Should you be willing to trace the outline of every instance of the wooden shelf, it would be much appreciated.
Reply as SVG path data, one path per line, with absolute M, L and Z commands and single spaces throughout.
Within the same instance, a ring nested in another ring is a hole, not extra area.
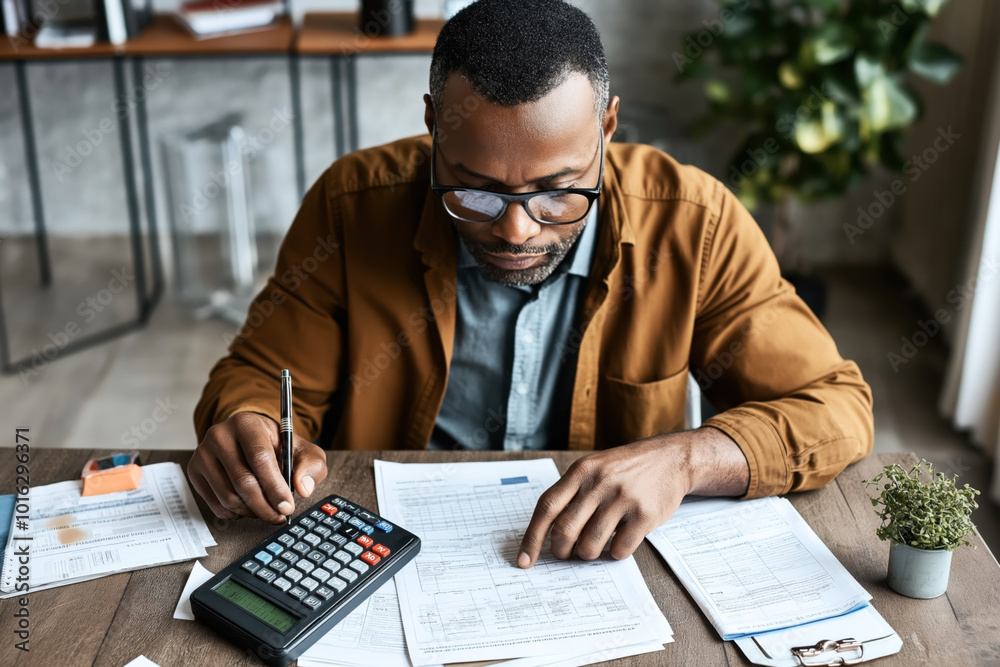
M 432 53 L 438 34 L 445 22 L 441 19 L 416 19 L 414 33 L 396 37 L 368 37 L 359 28 L 359 13 L 306 13 L 295 43 L 295 51 L 303 55 L 352 55 L 404 53 Z
M 0 60 L 40 60 L 106 58 L 118 55 L 140 57 L 173 57 L 286 54 L 292 52 L 294 32 L 291 20 L 288 16 L 279 16 L 273 24 L 258 29 L 220 36 L 196 39 L 170 14 L 157 14 L 139 36 L 117 46 L 105 41 L 83 48 L 38 48 L 32 44 L 14 45 L 9 39 L 0 40 Z

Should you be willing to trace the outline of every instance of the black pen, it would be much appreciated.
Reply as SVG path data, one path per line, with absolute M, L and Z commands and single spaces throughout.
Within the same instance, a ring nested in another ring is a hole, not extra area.
M 282 471 L 286 482 L 294 498 L 293 475 L 293 437 L 292 414 L 292 396 L 291 377 L 288 369 L 282 369 L 281 374 L 281 402 L 280 413 L 281 417 L 280 432 L 282 460 Z M 291 515 L 286 515 L 286 525 L 290 523 Z

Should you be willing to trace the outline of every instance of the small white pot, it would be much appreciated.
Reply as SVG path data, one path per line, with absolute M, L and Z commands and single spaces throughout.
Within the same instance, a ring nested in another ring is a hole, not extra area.
M 949 577 L 952 552 L 947 550 L 928 550 L 915 548 L 904 544 L 890 545 L 887 582 L 890 588 L 898 593 L 912 598 L 925 599 L 935 598 L 946 592 Z

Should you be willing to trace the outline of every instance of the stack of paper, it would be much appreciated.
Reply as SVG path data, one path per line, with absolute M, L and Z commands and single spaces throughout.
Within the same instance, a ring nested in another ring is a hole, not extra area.
M 822 640 L 848 639 L 864 644 L 863 653 L 856 649 L 823 660 L 868 660 L 898 652 L 903 642 L 870 604 L 871 595 L 853 578 L 785 498 L 768 498 L 749 501 L 699 499 L 685 501 L 671 519 L 648 536 L 723 639 L 734 640 L 752 663 L 777 667 L 794 667 L 803 663 L 792 651 L 793 647 L 810 646 Z M 815 664 L 827 664 L 818 658 Z
M 81 496 L 81 480 L 73 480 L 30 489 L 30 517 L 26 520 L 15 520 L 11 526 L 0 576 L 0 599 L 122 572 L 206 556 L 205 547 L 216 545 L 187 485 L 181 466 L 175 463 L 160 463 L 144 466 L 140 486 L 134 490 L 86 497 Z M 19 571 L 19 556 L 27 548 L 30 557 L 27 576 Z
M 649 592 L 632 557 L 618 562 L 607 556 L 592 562 L 558 560 L 544 554 L 530 571 L 516 567 L 519 544 L 540 494 L 560 478 L 552 459 L 528 461 L 480 463 L 400 464 L 375 461 L 375 474 L 380 514 L 422 537 L 422 553 L 395 578 L 408 658 L 415 667 L 445 663 L 512 659 L 517 667 L 544 665 L 582 665 L 661 649 L 672 640 L 671 628 Z M 305 664 L 333 664 L 346 654 L 320 648 L 339 637 L 337 628 L 303 658 Z M 324 662 L 308 662 L 324 655 L 333 657 Z

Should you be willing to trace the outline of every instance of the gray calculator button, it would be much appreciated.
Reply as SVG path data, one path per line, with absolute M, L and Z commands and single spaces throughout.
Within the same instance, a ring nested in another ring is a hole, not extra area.
M 316 525 L 315 521 L 307 517 L 304 517 L 298 520 L 299 525 L 303 526 L 303 527 L 311 529 Z
M 318 545 L 322 540 L 320 536 L 311 533 L 304 536 L 303 540 L 312 546 Z
M 319 564 L 326 560 L 327 554 L 319 550 L 315 550 L 308 555 L 308 559 L 315 563 Z
M 339 592 L 343 592 L 347 587 L 347 583 L 341 579 L 337 577 L 332 577 L 327 582 L 328 586 L 334 589 Z
M 291 588 L 292 584 L 288 580 L 284 578 L 278 578 L 272 582 L 272 584 L 283 591 L 287 592 Z
M 300 600 L 304 598 L 308 595 L 307 591 L 306 591 L 299 587 L 295 586 L 287 593 Z
M 284 577 L 294 582 L 297 582 L 304 576 L 302 572 L 294 568 L 290 568 L 285 574 L 284 572 Z
M 355 556 L 359 556 L 363 553 L 364 549 L 361 545 L 354 543 L 347 543 L 343 548 L 348 551 Z
M 274 572 L 266 568 L 262 568 L 256 572 L 256 576 L 268 582 L 273 581 L 277 576 Z
M 313 593 L 318 597 L 322 598 L 324 600 L 328 600 L 335 594 L 333 590 L 325 586 L 321 586 Z
M 344 546 L 347 542 L 347 538 L 342 535 L 335 534 L 330 536 L 329 540 L 339 546 Z
M 337 574 L 337 576 L 342 578 L 349 582 L 354 582 L 358 576 L 356 572 L 350 569 L 346 568 L 342 568 Z
M 311 572 L 316 566 L 310 561 L 304 559 L 300 559 L 300 561 L 296 563 L 295 567 L 299 569 L 307 574 Z
M 349 512 L 353 513 L 357 513 L 359 509 L 358 507 L 348 502 L 344 505 L 343 504 L 343 509 Z
M 292 535 L 288 534 L 283 534 L 277 538 L 277 541 L 289 547 L 293 545 L 295 541 L 295 539 Z
M 288 529 L 288 532 L 296 537 L 302 537 L 306 532 L 304 528 L 300 526 L 293 526 Z
M 290 551 L 286 551 L 279 557 L 283 560 L 287 561 L 289 565 L 294 565 L 299 559 L 298 555 Z
M 307 597 L 301 602 L 307 606 L 314 610 L 318 608 L 322 604 L 320 599 L 311 595 Z
M 364 510 L 362 510 L 358 512 L 357 511 L 357 515 L 369 523 L 373 524 L 379 522 L 380 518 Z
M 334 558 L 340 561 L 346 565 L 352 560 L 351 554 L 343 550 L 339 550 L 334 554 Z
M 343 507 L 348 504 L 346 500 L 342 499 L 343 498 L 333 497 L 335 498 L 331 498 L 331 502 L 339 507 Z
M 350 514 L 344 511 L 337 512 L 336 518 L 341 521 L 344 522 L 348 521 L 352 518 Z
M 333 517 L 328 517 L 321 522 L 326 526 L 329 526 L 332 530 L 336 530 L 341 527 L 342 523 Z
M 299 586 L 311 592 L 318 587 L 319 583 L 310 577 L 306 577 L 298 582 Z
M 336 573 L 341 567 L 340 563 L 332 559 L 328 559 L 323 563 L 323 568 L 332 573 Z
M 269 568 L 280 574 L 285 571 L 288 567 L 288 563 L 279 559 L 277 559 L 269 565 Z
M 252 560 L 249 560 L 243 563 L 242 568 L 250 572 L 250 573 L 254 573 L 261 568 L 260 564 Z
M 330 528 L 323 526 L 318 526 L 312 530 L 315 534 L 319 535 L 324 538 L 328 538 L 332 532 Z
M 362 574 L 368 571 L 369 565 L 364 562 L 359 560 L 356 560 L 349 564 L 351 568 Z
M 336 550 L 336 546 L 329 542 L 325 542 L 319 545 L 318 549 L 328 555 L 332 555 L 332 553 Z
M 308 554 L 312 550 L 309 544 L 303 541 L 299 541 L 291 549 L 302 555 Z
M 317 568 L 310 573 L 310 576 L 314 579 L 321 582 L 325 582 L 331 575 L 327 570 L 321 568 Z
M 318 510 L 314 510 L 309 513 L 309 517 L 318 521 L 321 521 L 326 515 L 322 511 Z

